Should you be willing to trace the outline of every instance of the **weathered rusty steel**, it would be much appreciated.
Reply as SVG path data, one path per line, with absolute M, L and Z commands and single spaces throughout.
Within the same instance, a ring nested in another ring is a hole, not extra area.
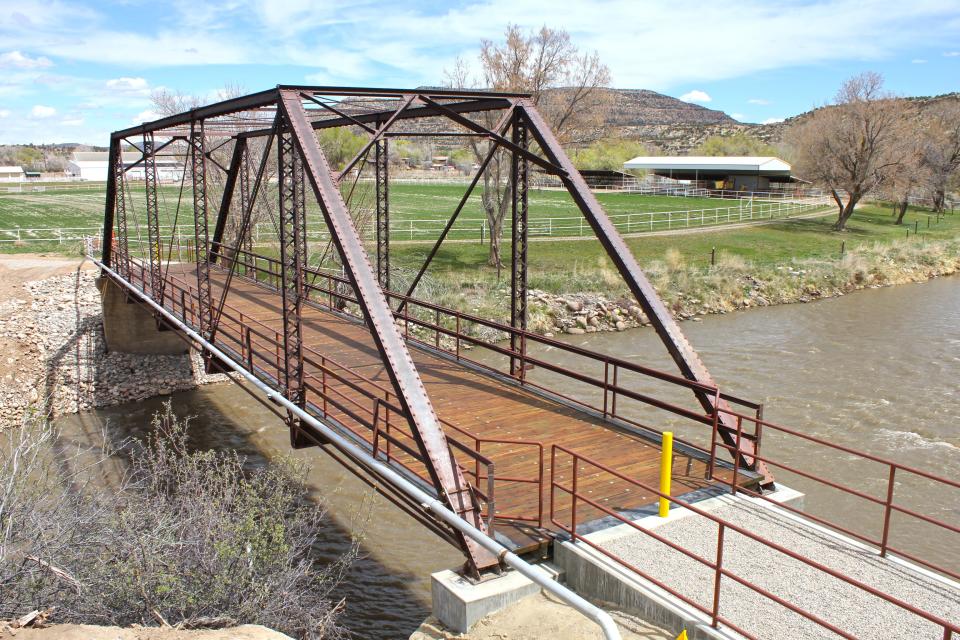
M 379 124 L 375 132 L 366 143 L 345 166 L 339 173 L 337 177 L 337 182 L 342 181 L 345 176 L 349 173 L 358 162 L 366 156 L 373 146 L 377 144 L 383 135 L 403 112 L 414 102 L 416 96 L 412 94 L 403 97 L 399 107 L 381 124 Z
M 125 194 L 123 186 L 122 159 L 120 140 L 111 140 L 108 158 L 108 172 L 104 214 L 104 222 L 102 244 L 102 262 L 109 267 L 119 266 L 112 263 L 112 256 L 114 232 L 114 224 L 117 228 L 116 238 L 118 246 L 122 245 L 119 250 L 121 254 L 125 254 L 125 248 L 127 241 L 127 234 L 125 208 Z M 122 268 L 116 271 L 123 272 Z
M 620 273 L 685 378 L 716 387 L 714 380 L 649 281 L 616 228 L 568 157 L 534 105 L 528 100 L 520 100 L 517 108 L 527 120 L 531 133 L 549 160 L 564 169 L 560 178 L 594 231 L 608 255 Z M 711 394 L 695 390 L 696 397 L 706 411 L 720 411 L 718 428 L 721 436 L 727 444 L 736 444 L 737 423 L 729 414 L 729 406 L 722 398 L 715 407 L 716 398 Z M 763 464 L 753 459 L 754 447 L 750 440 L 741 440 L 740 452 L 748 466 L 764 476 L 766 483 L 772 483 L 773 477 Z
M 389 232 L 389 171 L 388 142 L 385 137 L 377 141 L 375 149 L 375 182 L 376 216 L 377 273 L 379 283 L 384 290 L 390 290 L 390 255 Z
M 211 243 L 210 262 L 214 265 L 220 256 L 223 248 L 223 239 L 229 214 L 240 174 L 246 166 L 246 151 L 247 143 L 246 139 L 236 139 L 223 188 L 223 192 Z M 241 204 L 241 212 L 246 209 Z M 241 194 L 243 191 L 243 185 L 241 185 Z
M 164 281 L 161 262 L 162 256 L 161 239 L 159 229 L 159 215 L 157 187 L 157 177 L 154 148 L 155 140 L 152 132 L 143 134 L 144 174 L 144 183 L 146 195 L 146 213 L 148 232 L 148 250 L 151 275 L 150 292 L 154 299 L 162 300 Z
M 408 418 L 415 439 L 423 455 L 429 475 L 442 500 L 474 526 L 486 530 L 476 500 L 452 454 L 449 444 L 403 339 L 394 321 L 393 314 L 368 259 L 362 242 L 318 144 L 297 91 L 280 91 L 281 111 L 291 128 L 292 140 L 305 163 L 308 177 L 360 306 L 362 313 L 402 407 Z M 463 549 L 475 572 L 498 565 L 497 559 L 474 542 L 457 534 Z
M 190 155 L 193 191 L 195 243 L 194 250 L 194 257 L 197 279 L 199 328 L 202 335 L 210 337 L 213 324 L 213 314 L 210 278 L 210 268 L 207 185 L 204 129 L 202 122 L 194 122 L 190 139 Z
M 305 407 L 302 329 L 302 309 L 304 298 L 304 269 L 306 258 L 304 250 L 303 221 L 305 214 L 302 195 L 303 183 L 300 177 L 300 165 L 289 118 L 282 118 L 277 141 L 279 196 L 279 216 L 281 280 L 280 288 L 283 308 L 284 389 L 286 398 L 299 407 Z M 297 435 L 299 431 L 297 420 L 292 414 L 287 416 L 291 432 L 291 444 L 297 448 L 302 444 Z
M 517 153 L 513 153 L 511 160 L 511 216 L 512 220 L 511 267 L 511 326 L 522 331 L 527 330 L 528 304 L 527 275 L 528 211 L 529 207 L 528 194 L 529 161 Z M 522 334 L 511 333 L 511 352 L 520 354 L 520 358 L 511 356 L 511 374 L 521 379 L 524 378 L 526 342 Z M 512 129 L 512 143 L 521 149 L 528 150 L 528 134 L 525 120 L 515 113 Z

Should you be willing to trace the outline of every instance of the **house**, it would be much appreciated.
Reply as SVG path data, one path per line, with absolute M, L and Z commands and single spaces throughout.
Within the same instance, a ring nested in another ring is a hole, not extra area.
M 18 166 L 0 166 L 0 182 L 22 182 L 25 178 L 25 173 L 22 167 Z
M 107 181 L 109 158 L 109 152 L 75 152 L 68 164 L 67 171 L 68 175 L 91 181 Z M 155 159 L 157 171 L 157 178 L 159 182 L 179 182 L 183 177 L 184 165 L 177 156 L 158 154 Z M 127 151 L 122 153 L 122 159 L 128 180 L 144 180 L 144 165 L 140 162 L 143 157 L 141 151 Z

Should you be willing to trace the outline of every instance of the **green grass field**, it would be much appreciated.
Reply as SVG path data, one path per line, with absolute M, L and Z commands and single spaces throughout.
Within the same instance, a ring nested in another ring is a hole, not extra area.
M 709 266 L 711 249 L 716 248 L 718 257 L 735 256 L 758 265 L 788 264 L 795 260 L 839 258 L 842 242 L 848 251 L 864 246 L 905 241 L 909 224 L 910 242 L 954 238 L 960 235 L 960 214 L 943 216 L 938 224 L 931 216 L 931 228 L 926 227 L 929 213 L 925 210 L 910 210 L 903 226 L 896 226 L 888 208 L 872 205 L 860 208 L 848 224 L 848 229 L 842 233 L 831 230 L 836 215 L 804 219 L 785 220 L 756 226 L 696 233 L 628 238 L 627 243 L 642 266 L 665 261 L 668 252 L 686 264 Z M 612 277 L 612 266 L 598 242 L 573 240 L 532 242 L 529 250 L 530 286 L 554 292 L 603 289 L 603 279 Z M 430 273 L 435 278 L 464 281 L 496 280 L 496 270 L 487 266 L 488 248 L 480 243 L 459 243 L 443 247 L 434 259 Z M 396 245 L 392 252 L 395 265 L 413 270 L 421 263 L 428 249 L 422 245 Z M 504 257 L 509 259 L 510 245 L 506 241 L 503 246 Z M 919 223 L 920 236 L 913 235 L 914 222 Z
M 103 220 L 104 191 L 78 188 L 22 193 L 0 192 L 0 240 L 16 239 L 15 229 L 98 228 Z M 463 185 L 427 185 L 397 184 L 391 186 L 390 199 L 393 236 L 398 240 L 431 240 L 437 237 L 465 191 Z M 705 198 L 602 193 L 597 196 L 606 210 L 625 232 L 666 229 L 667 212 L 693 211 L 694 224 L 698 223 L 697 210 L 722 210 L 721 216 L 741 208 L 749 213 L 749 203 Z M 566 192 L 550 190 L 529 192 L 531 235 L 571 236 L 580 234 L 586 228 L 574 203 Z M 478 192 L 470 198 L 450 236 L 451 239 L 479 239 L 481 223 L 485 220 Z M 162 224 L 173 224 L 180 187 L 167 185 L 158 190 Z M 145 225 L 144 191 L 137 184 L 129 187 L 136 220 Z M 360 185 L 354 196 L 355 204 L 370 207 L 372 203 L 371 184 Z M 48 233 L 21 232 L 19 237 L 26 239 L 56 237 Z M 182 205 L 190 209 L 192 196 L 191 189 L 184 189 Z M 308 207 L 308 216 L 319 218 L 320 214 L 315 204 Z M 177 224 L 190 223 L 190 219 L 181 216 Z M 210 201 L 215 204 L 220 200 L 214 192 Z M 270 231 L 267 223 L 263 230 Z

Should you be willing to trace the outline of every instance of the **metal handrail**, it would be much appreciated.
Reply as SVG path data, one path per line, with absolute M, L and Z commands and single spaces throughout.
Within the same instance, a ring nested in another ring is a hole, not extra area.
M 723 567 L 724 536 L 726 529 L 735 532 L 830 576 L 901 608 L 942 628 L 945 640 L 960 632 L 960 626 L 924 610 L 796 552 L 682 499 L 663 493 L 656 488 L 560 445 L 553 445 L 551 451 L 551 478 L 550 482 L 551 504 L 550 521 L 570 536 L 573 542 L 582 542 L 685 602 L 711 618 L 711 626 L 715 628 L 721 623 L 750 638 L 757 638 L 720 614 L 720 585 L 722 577 L 728 577 L 800 615 L 849 640 L 857 640 L 854 636 L 825 620 L 776 595 Z M 589 539 L 577 533 L 577 515 L 576 504 L 578 500 L 663 543 L 713 570 L 715 575 L 712 607 L 708 608 L 655 578 L 626 560 Z M 718 524 L 717 556 L 714 562 L 706 560 L 695 553 L 578 492 L 577 480 L 581 461 L 595 468 L 691 512 Z M 556 520 L 553 495 L 557 488 L 572 498 L 570 525 Z M 572 463 L 571 486 L 566 486 L 557 481 L 557 451 L 570 456 Z
M 257 389 L 270 401 L 279 404 L 313 428 L 335 447 L 349 457 L 361 460 L 374 473 L 401 491 L 411 500 L 495 555 L 503 563 L 513 568 L 542 588 L 585 615 L 600 626 L 607 640 L 620 640 L 621 635 L 610 615 L 559 583 L 543 569 L 529 564 L 448 508 L 443 502 L 419 488 L 385 463 L 377 459 L 333 429 L 318 420 L 232 360 L 230 356 L 211 343 L 159 304 L 145 295 L 115 271 L 88 254 L 88 259 L 130 290 L 163 317 L 196 343 L 202 346 Z M 306 435 L 319 444 L 323 444 L 309 433 Z

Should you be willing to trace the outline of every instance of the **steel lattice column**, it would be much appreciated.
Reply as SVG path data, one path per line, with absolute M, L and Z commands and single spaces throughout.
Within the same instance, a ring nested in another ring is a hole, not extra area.
M 389 290 L 390 284 L 389 229 L 389 200 L 388 177 L 388 142 L 385 137 L 376 142 L 375 153 L 376 214 L 377 270 L 378 281 L 384 290 Z
M 211 297 L 208 213 L 206 186 L 206 163 L 203 124 L 194 122 L 191 126 L 190 138 L 192 182 L 193 187 L 195 260 L 197 277 L 198 299 L 198 324 L 200 334 L 208 337 L 213 323 Z
M 143 134 L 144 176 L 146 195 L 146 209 L 148 232 L 150 279 L 150 292 L 153 299 L 163 304 L 162 252 L 159 225 L 159 215 L 157 195 L 157 176 L 155 158 L 155 151 L 154 134 L 151 132 Z
M 305 406 L 305 396 L 303 386 L 302 338 L 302 298 L 304 279 L 303 273 L 305 240 L 303 236 L 304 200 L 303 171 L 288 123 L 284 122 L 278 140 L 280 215 L 281 292 L 283 305 L 284 389 L 287 398 L 299 406 Z M 288 422 L 291 429 L 291 444 L 295 447 L 304 446 L 294 416 L 288 416 Z
M 243 160 L 239 170 L 240 201 L 241 221 L 251 205 L 250 178 L 250 164 L 249 153 L 244 153 Z M 252 225 L 246 225 L 246 227 L 241 223 L 238 230 L 240 237 L 236 238 L 236 246 L 249 252 L 252 251 Z
M 512 155 L 512 206 L 511 210 L 512 222 L 511 301 L 511 326 L 525 331 L 527 327 L 527 291 L 528 199 L 529 162 L 514 151 Z M 523 379 L 525 369 L 523 359 L 526 347 L 525 337 L 514 334 L 511 337 L 511 351 L 522 354 L 520 358 L 511 358 L 511 373 Z M 519 117 L 514 117 L 512 128 L 512 143 L 523 149 L 528 149 L 528 133 L 525 121 Z
M 129 250 L 124 169 L 122 157 L 122 149 L 119 141 L 112 145 L 112 152 L 110 159 L 113 179 L 115 222 L 117 233 L 116 237 L 118 258 L 115 262 L 118 271 L 126 278 L 130 278 L 129 257 Z

